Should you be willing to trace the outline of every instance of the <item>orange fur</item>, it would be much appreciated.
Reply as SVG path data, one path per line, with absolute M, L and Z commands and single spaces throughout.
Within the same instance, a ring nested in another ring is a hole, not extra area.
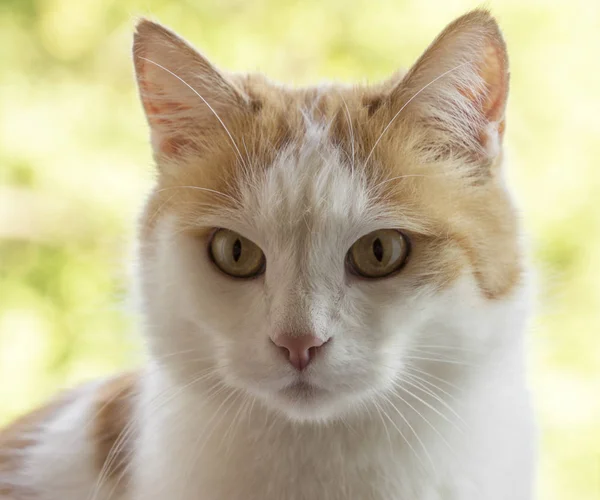
M 158 184 L 142 217 L 142 239 L 151 248 L 153 224 L 164 213 L 174 213 L 185 228 L 204 234 L 209 231 L 194 227 L 194 220 L 207 204 L 217 209 L 237 203 L 237 186 L 243 182 L 248 169 L 254 172 L 268 168 L 280 148 L 286 144 L 300 144 L 305 136 L 306 124 L 303 115 L 309 114 L 312 121 L 329 126 L 329 140 L 358 168 L 363 169 L 371 186 L 384 183 L 380 196 L 383 202 L 400 214 L 412 214 L 412 225 L 429 228 L 419 236 L 428 244 L 416 245 L 411 264 L 415 275 L 441 286 L 450 283 L 464 266 L 470 266 L 484 294 L 491 299 L 506 296 L 520 280 L 520 269 L 516 217 L 496 171 L 502 155 L 486 156 L 487 131 L 484 123 L 497 121 L 498 141 L 502 139 L 505 123 L 503 115 L 508 87 L 508 72 L 504 42 L 492 17 L 486 11 L 474 11 L 451 24 L 436 40 L 407 74 L 400 73 L 379 85 L 343 87 L 291 89 L 272 83 L 260 75 L 229 75 L 221 73 L 197 53 L 193 56 L 206 74 L 203 79 L 218 84 L 218 92 L 198 80 L 199 92 L 207 94 L 231 135 L 208 112 L 196 126 L 184 120 L 187 150 L 158 146 L 156 153 L 160 174 Z M 141 21 L 135 47 L 148 46 L 147 36 L 175 44 L 187 53 L 192 48 L 163 28 L 148 21 Z M 470 116 L 477 130 L 457 130 L 451 119 L 452 105 L 460 113 Z M 176 106 L 203 105 L 199 98 L 181 86 Z M 450 108 L 432 114 L 428 101 L 445 94 Z M 462 60 L 451 51 L 464 50 L 473 57 L 465 67 L 451 73 Z M 415 99 L 411 99 L 447 67 L 450 73 Z M 160 51 L 143 55 L 163 65 L 169 63 Z M 146 92 L 142 82 L 141 95 L 147 109 L 157 97 Z M 144 83 L 146 70 L 161 71 L 138 63 L 138 78 Z M 181 130 L 170 121 L 173 130 Z M 192 188 L 209 188 L 210 192 Z
M 132 443 L 130 439 L 123 439 L 124 433 L 128 423 L 132 420 L 132 413 L 138 378 L 138 373 L 127 373 L 112 379 L 108 381 L 100 387 L 96 395 L 94 414 L 95 416 L 90 429 L 91 437 L 96 449 L 96 463 L 99 471 L 106 465 L 107 476 L 121 478 L 130 457 L 130 451 L 128 444 Z
M 62 409 L 76 398 L 78 394 L 76 390 L 67 392 L 57 397 L 49 403 L 23 416 L 4 429 L 0 431 L 0 498 L 31 498 L 32 492 L 24 486 L 2 481 L 3 476 L 10 480 L 12 476 L 18 474 L 22 469 L 24 460 L 28 451 L 37 445 L 42 435 L 40 434 L 42 427 Z
M 157 221 L 167 214 L 175 215 L 183 231 L 191 231 L 205 239 L 212 228 L 198 227 L 194 220 L 209 207 L 216 211 L 239 204 L 239 185 L 247 180 L 248 173 L 259 174 L 270 167 L 278 151 L 286 145 L 301 144 L 307 132 L 307 114 L 311 121 L 328 126 L 327 140 L 341 151 L 349 166 L 362 169 L 378 200 L 404 220 L 413 242 L 413 253 L 403 274 L 417 286 L 424 281 L 444 288 L 470 267 L 483 294 L 491 301 L 505 296 L 519 284 L 521 273 L 516 216 L 500 179 L 499 166 L 502 154 L 489 147 L 490 133 L 484 126 L 493 121 L 500 141 L 505 128 L 504 109 L 508 87 L 508 72 L 504 43 L 494 21 L 486 11 L 475 11 L 450 25 L 407 74 L 399 73 L 380 85 L 292 89 L 277 85 L 258 75 L 223 74 L 174 34 L 154 23 L 143 21 L 137 27 L 134 56 L 141 97 L 153 135 L 153 145 L 159 172 L 157 186 L 151 194 L 141 218 L 141 252 L 152 253 Z M 102 384 L 97 394 L 90 436 L 96 447 L 96 465 L 100 471 L 130 419 L 137 375 L 131 373 Z M 69 395 L 21 419 L 0 434 L 0 473 L 10 473 L 20 468 L 23 452 L 37 443 L 30 435 L 74 397 Z M 107 473 L 120 476 L 127 461 L 128 450 L 120 448 Z M 473 61 L 453 60 L 451 48 L 466 47 Z M 453 112 L 468 116 L 473 122 L 464 131 L 456 127 Z M 432 103 L 437 95 L 444 95 L 449 109 L 435 111 Z M 448 69 L 448 77 L 432 85 L 441 70 Z M 9 487 L 0 487 L 0 496 L 13 494 Z M 172 74 L 176 75 L 203 95 L 197 94 Z

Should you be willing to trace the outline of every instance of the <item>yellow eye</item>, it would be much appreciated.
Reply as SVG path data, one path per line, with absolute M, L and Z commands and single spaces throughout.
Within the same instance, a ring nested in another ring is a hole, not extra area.
M 371 278 L 380 278 L 391 274 L 400 269 L 406 262 L 410 249 L 410 244 L 408 238 L 398 231 L 393 229 L 381 229 L 365 235 L 353 244 L 348 253 L 348 261 L 353 271 L 360 276 Z
M 266 259 L 263 252 L 257 245 L 235 232 L 225 229 L 220 229 L 215 232 L 210 243 L 209 251 L 213 261 L 220 270 L 225 273 L 232 276 L 242 278 L 249 278 L 258 275 L 264 271 Z

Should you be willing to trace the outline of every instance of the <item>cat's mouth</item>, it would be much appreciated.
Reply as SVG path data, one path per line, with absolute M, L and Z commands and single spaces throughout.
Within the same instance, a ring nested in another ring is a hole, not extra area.
M 303 421 L 312 421 L 332 417 L 337 407 L 336 402 L 338 399 L 331 390 L 310 382 L 303 378 L 298 379 L 280 389 L 273 400 L 278 408 L 294 420 Z
M 328 391 L 304 380 L 297 380 L 283 388 L 280 392 L 287 399 L 298 401 L 312 401 L 316 398 L 321 397 Z

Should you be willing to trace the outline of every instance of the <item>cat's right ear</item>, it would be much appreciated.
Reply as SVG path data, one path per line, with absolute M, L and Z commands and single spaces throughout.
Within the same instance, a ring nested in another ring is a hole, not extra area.
M 142 20 L 137 24 L 133 47 L 133 56 L 136 75 L 140 96 L 151 131 L 151 141 L 156 156 L 176 156 L 192 149 L 202 151 L 211 139 L 211 131 L 226 126 L 227 119 L 233 111 L 247 105 L 248 98 L 238 89 L 205 58 L 179 37 L 159 24 L 146 20 Z

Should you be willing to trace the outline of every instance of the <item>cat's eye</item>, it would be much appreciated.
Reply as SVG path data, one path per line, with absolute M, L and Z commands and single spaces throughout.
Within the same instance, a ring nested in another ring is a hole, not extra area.
M 404 266 L 410 252 L 410 243 L 407 237 L 399 231 L 394 229 L 380 229 L 366 235 L 355 242 L 348 252 L 347 259 L 351 271 L 361 276 L 369 278 L 381 278 L 389 275 L 399 270 Z
M 257 245 L 235 232 L 225 229 L 218 229 L 214 234 L 211 240 L 209 248 L 210 255 L 213 261 L 220 270 L 229 275 L 240 278 L 250 278 L 262 273 L 264 271 L 266 260 L 263 252 Z

